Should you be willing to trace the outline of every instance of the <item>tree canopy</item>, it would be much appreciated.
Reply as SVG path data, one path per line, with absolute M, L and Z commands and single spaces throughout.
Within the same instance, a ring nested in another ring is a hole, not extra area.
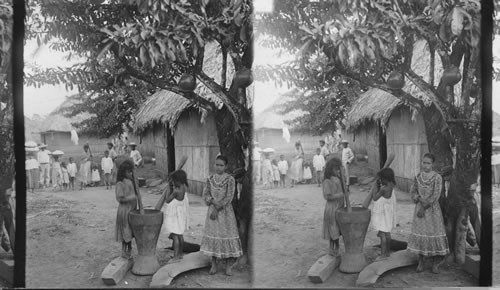
M 76 87 L 85 94 L 81 95 L 83 103 L 65 112 L 71 115 L 84 110 L 95 114 L 94 118 L 81 125 L 85 128 L 90 128 L 95 124 L 111 124 L 97 127 L 99 135 L 108 135 L 117 131 L 121 126 L 108 121 L 113 120 L 128 123 L 132 113 L 145 97 L 158 89 L 165 89 L 179 94 L 197 103 L 203 107 L 213 109 L 213 105 L 198 95 L 181 91 L 177 85 L 178 78 L 184 73 L 192 74 L 213 91 L 216 96 L 230 109 L 237 120 L 247 105 L 236 99 L 227 97 L 227 92 L 231 87 L 223 81 L 219 84 L 206 75 L 202 67 L 205 43 L 215 41 L 220 44 L 224 58 L 229 54 L 237 71 L 242 67 L 251 67 L 253 55 L 251 50 L 252 32 L 250 18 L 252 8 L 249 1 L 103 1 L 87 0 L 83 1 L 28 1 L 28 11 L 27 38 L 50 44 L 50 48 L 83 58 L 84 62 L 69 68 L 36 69 L 25 77 L 28 86 L 63 83 L 70 88 Z

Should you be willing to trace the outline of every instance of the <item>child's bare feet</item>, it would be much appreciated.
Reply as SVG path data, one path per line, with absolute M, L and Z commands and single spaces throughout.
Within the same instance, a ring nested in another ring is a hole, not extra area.
M 439 268 L 439 264 L 435 263 L 432 265 L 432 273 L 437 274 L 439 274 L 440 273 Z
M 417 274 L 418 273 L 423 271 L 424 269 L 424 265 L 423 261 L 419 261 L 419 263 L 416 269 Z
M 213 275 L 217 273 L 217 269 L 216 265 L 213 264 L 211 267 L 211 268 L 209 272 L 210 275 Z

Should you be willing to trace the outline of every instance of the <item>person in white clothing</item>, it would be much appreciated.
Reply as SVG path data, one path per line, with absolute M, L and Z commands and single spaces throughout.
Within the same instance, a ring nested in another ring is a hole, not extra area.
M 106 186 L 106 189 L 111 189 L 112 187 L 111 180 L 111 176 L 114 165 L 113 160 L 109 155 L 109 151 L 105 149 L 104 154 L 105 155 L 101 160 L 101 167 L 103 171 L 104 175 L 104 182 Z
M 74 190 L 74 183 L 77 173 L 77 167 L 75 162 L 74 164 L 74 161 L 72 157 L 70 157 L 69 160 L 67 167 L 69 178 L 69 184 L 68 188 L 72 190 Z
M 342 140 L 343 149 L 342 152 L 342 161 L 344 169 L 345 175 L 345 183 L 348 188 L 349 186 L 349 175 L 349 167 L 352 162 L 354 159 L 354 155 L 352 151 L 348 146 L 349 142 L 346 140 Z
M 286 161 L 284 155 L 280 155 L 280 160 L 278 163 L 278 169 L 280 173 L 280 186 L 281 184 L 284 188 L 285 186 L 285 180 L 288 170 L 289 169 L 287 159 Z
M 327 160 L 329 155 L 330 155 L 330 151 L 325 144 L 325 141 L 323 140 L 321 140 L 319 141 L 320 145 L 320 152 L 321 154 L 324 158 L 324 160 Z
M 323 174 L 323 170 L 325 166 L 326 162 L 324 157 L 321 153 L 322 149 L 317 147 L 316 154 L 313 158 L 313 165 L 318 183 L 318 187 L 321 187 Z
M 37 155 L 38 162 L 40 165 L 40 183 L 42 187 L 46 187 L 50 186 L 50 157 L 48 152 L 46 149 L 47 145 L 43 144 L 39 146 L 40 151 L 38 153 L 38 157 Z
M 390 168 L 383 168 L 377 175 L 377 186 L 374 186 L 372 190 L 372 199 L 374 203 L 372 210 L 371 223 L 381 241 L 381 258 L 384 259 L 390 256 L 390 251 L 391 237 L 390 233 L 396 225 L 396 197 L 393 189 L 396 183 L 394 171 Z
M 259 147 L 259 143 L 255 141 L 253 145 L 252 154 L 253 175 L 254 180 L 254 184 L 259 184 L 261 180 L 261 153 L 259 153 L 263 150 Z
M 132 142 L 127 145 L 131 148 L 130 155 L 130 157 L 133 159 L 135 167 L 138 167 L 143 165 L 143 161 L 142 156 L 138 150 L 136 150 L 137 145 L 133 142 Z
M 171 236 L 173 241 L 174 257 L 168 262 L 170 263 L 179 261 L 182 257 L 184 241 L 183 234 L 189 227 L 189 204 L 187 190 L 188 190 L 187 175 L 183 170 L 179 170 L 172 172 L 169 176 L 173 185 L 173 190 L 166 198 L 166 206 L 164 210 L 164 227 L 167 233 Z

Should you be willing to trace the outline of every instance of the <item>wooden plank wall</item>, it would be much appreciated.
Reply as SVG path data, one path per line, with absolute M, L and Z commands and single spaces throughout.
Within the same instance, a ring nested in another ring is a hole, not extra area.
M 415 176 L 419 171 L 421 158 L 428 150 L 424 124 L 423 120 L 421 115 L 417 115 L 415 121 L 411 120 L 412 113 L 408 108 L 400 107 L 395 110 L 390 118 L 387 130 L 387 145 L 388 155 L 395 152 L 395 158 L 391 166 L 395 172 L 397 185 L 401 190 L 409 191 L 411 185 Z
M 371 171 L 375 173 L 380 169 L 379 142 L 378 128 L 376 122 L 368 122 L 363 126 L 359 127 L 358 129 L 353 132 L 347 132 L 346 130 L 342 130 L 342 139 L 345 139 L 349 141 L 349 146 L 352 150 L 355 155 L 359 154 L 368 156 L 368 166 Z
M 219 148 L 215 125 L 215 121 L 212 115 L 208 115 L 203 124 L 200 121 L 200 114 L 192 109 L 183 113 L 179 119 L 174 137 L 175 147 L 175 153 L 176 157 L 186 155 L 188 158 L 184 168 L 188 176 L 189 186 L 192 193 L 201 195 L 204 183 L 209 176 L 214 173 L 215 156 L 219 153 Z

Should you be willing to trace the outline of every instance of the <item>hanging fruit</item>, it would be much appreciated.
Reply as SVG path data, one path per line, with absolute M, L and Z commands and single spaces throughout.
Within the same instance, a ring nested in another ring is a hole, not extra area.
M 401 89 L 404 87 L 405 83 L 404 77 L 400 72 L 394 71 L 393 72 L 392 71 L 387 79 L 387 85 L 392 89 Z
M 249 69 L 245 67 L 244 67 L 238 71 L 235 76 L 235 80 L 234 80 L 237 87 L 241 88 L 245 88 L 249 86 L 253 83 L 253 78 L 252 71 Z
M 196 87 L 196 80 L 194 76 L 190 74 L 186 73 L 184 73 L 181 77 L 178 83 L 179 88 L 184 92 L 193 92 Z
M 446 85 L 453 86 L 458 83 L 461 79 L 461 74 L 459 68 L 453 65 L 452 65 L 444 71 L 442 76 L 441 81 Z

